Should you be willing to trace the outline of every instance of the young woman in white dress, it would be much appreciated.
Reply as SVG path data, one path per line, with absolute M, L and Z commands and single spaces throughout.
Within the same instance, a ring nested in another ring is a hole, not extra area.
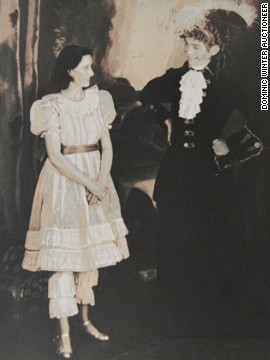
M 98 284 L 98 268 L 114 265 L 129 256 L 128 248 L 125 237 L 127 230 L 123 221 L 118 197 L 110 175 L 112 160 L 112 149 L 109 128 L 116 115 L 111 95 L 106 91 L 99 90 L 97 86 L 89 87 L 90 79 L 93 75 L 92 64 L 92 54 L 89 49 L 74 45 L 70 45 L 63 49 L 57 58 L 54 79 L 61 92 L 48 95 L 39 100 L 35 101 L 31 109 L 31 131 L 36 135 L 41 135 L 45 140 L 48 157 L 41 171 L 34 198 L 29 229 L 26 239 L 26 250 L 22 268 L 32 271 L 52 271 L 48 285 L 49 309 L 50 317 L 59 319 L 59 334 L 57 338 L 57 354 L 65 358 L 70 358 L 72 353 L 68 318 L 78 313 L 78 304 L 81 304 L 81 316 L 83 329 L 96 339 L 105 341 L 109 339 L 108 335 L 101 333 L 90 321 L 88 315 L 88 305 L 94 305 L 95 301 L 92 287 Z

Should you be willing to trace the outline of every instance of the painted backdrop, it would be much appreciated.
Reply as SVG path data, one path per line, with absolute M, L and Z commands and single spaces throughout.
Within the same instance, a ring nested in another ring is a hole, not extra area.
M 55 90 L 51 82 L 52 70 L 55 58 L 62 47 L 72 42 L 91 47 L 95 52 L 95 82 L 104 87 L 114 78 L 126 78 L 136 90 L 140 90 L 150 79 L 161 74 L 170 67 L 180 66 L 185 59 L 182 42 L 175 33 L 172 19 L 176 11 L 190 1 L 182 0 L 0 0 L 0 16 L 1 76 L 0 83 L 1 105 L 0 136 L 0 250 L 4 249 L 12 243 L 23 243 L 30 212 L 32 199 L 38 172 L 34 158 L 34 136 L 30 134 L 29 109 L 35 99 Z M 238 171 L 237 179 L 241 192 L 247 226 L 247 236 L 253 247 L 256 242 L 254 234 L 265 242 L 268 237 L 269 191 L 266 185 L 269 178 L 268 152 L 256 163 Z M 259 24 L 252 32 L 248 42 L 241 45 L 236 53 L 232 68 L 241 85 L 255 97 L 259 96 L 260 57 Z M 260 0 L 249 0 L 248 2 L 258 5 Z M 269 131 L 266 125 L 264 133 L 267 138 Z

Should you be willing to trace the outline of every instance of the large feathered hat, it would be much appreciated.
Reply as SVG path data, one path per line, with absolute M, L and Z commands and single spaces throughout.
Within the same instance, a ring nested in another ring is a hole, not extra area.
M 205 0 L 198 3 L 189 4 L 175 14 L 175 20 L 176 30 L 180 35 L 182 37 L 195 37 L 208 43 L 209 45 L 218 44 L 221 49 L 221 53 L 230 52 L 231 47 L 241 35 L 245 33 L 247 29 L 253 25 L 257 16 L 256 9 L 254 6 L 243 3 L 239 4 L 232 0 Z
M 234 51 L 239 44 L 239 40 L 244 37 L 249 27 L 253 25 L 257 16 L 256 8 L 243 2 L 239 5 L 236 1 L 230 0 L 205 0 L 200 2 L 189 4 L 173 14 L 177 33 L 182 37 L 192 37 L 208 44 L 209 46 L 218 45 L 220 50 L 215 57 L 216 71 L 217 75 L 224 70 L 228 63 L 228 55 Z
M 228 21 L 239 23 L 242 22 L 246 27 L 250 27 L 254 22 L 257 16 L 255 7 L 244 3 L 238 4 L 234 1 L 230 0 L 206 0 L 200 2 L 187 5 L 177 13 L 175 15 L 175 20 L 177 32 L 181 34 L 187 33 L 195 29 L 207 29 L 212 19 L 216 17 L 219 21 L 219 25 L 224 27 L 224 26 L 228 25 Z

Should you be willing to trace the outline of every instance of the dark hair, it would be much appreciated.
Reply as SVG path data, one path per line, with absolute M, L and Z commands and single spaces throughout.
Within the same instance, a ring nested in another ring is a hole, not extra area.
M 81 60 L 83 56 L 88 55 L 92 56 L 92 52 L 89 48 L 83 47 L 76 45 L 68 45 L 61 51 L 56 61 L 53 75 L 53 79 L 57 86 L 61 89 L 66 89 L 69 85 L 70 81 L 74 79 L 69 75 L 68 70 L 71 70 L 77 67 Z
M 215 55 L 213 63 L 215 67 L 214 71 L 217 78 L 225 69 L 228 56 L 238 41 L 246 34 L 247 24 L 242 17 L 233 11 L 227 11 L 220 9 L 209 12 L 206 16 L 206 23 L 203 29 L 197 27 L 190 31 L 186 32 L 181 35 L 182 38 L 190 37 L 200 41 L 204 42 L 206 46 L 211 47 L 217 44 L 220 48 L 220 51 Z

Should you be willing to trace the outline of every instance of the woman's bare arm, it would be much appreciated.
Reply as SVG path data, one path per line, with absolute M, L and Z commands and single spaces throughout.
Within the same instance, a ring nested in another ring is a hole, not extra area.
M 102 150 L 101 159 L 100 170 L 97 183 L 100 187 L 100 193 L 97 195 L 87 194 L 87 199 L 90 205 L 94 205 L 100 200 L 101 202 L 106 195 L 108 191 L 108 181 L 110 174 L 112 163 L 113 153 L 112 149 L 112 145 L 110 136 L 109 131 L 107 128 L 103 128 L 103 130 L 101 136 L 101 142 Z
M 60 173 L 69 179 L 87 188 L 92 194 L 98 195 L 101 190 L 97 182 L 92 180 L 86 175 L 81 172 L 66 156 L 61 153 L 61 142 L 60 138 L 59 133 L 53 131 L 45 136 L 45 140 L 46 146 L 47 151 L 50 162 L 55 166 Z
M 100 170 L 98 178 L 98 182 L 100 182 L 106 185 L 108 181 L 110 174 L 112 163 L 113 156 L 112 145 L 109 131 L 105 126 L 102 132 L 101 139 L 102 152 Z

